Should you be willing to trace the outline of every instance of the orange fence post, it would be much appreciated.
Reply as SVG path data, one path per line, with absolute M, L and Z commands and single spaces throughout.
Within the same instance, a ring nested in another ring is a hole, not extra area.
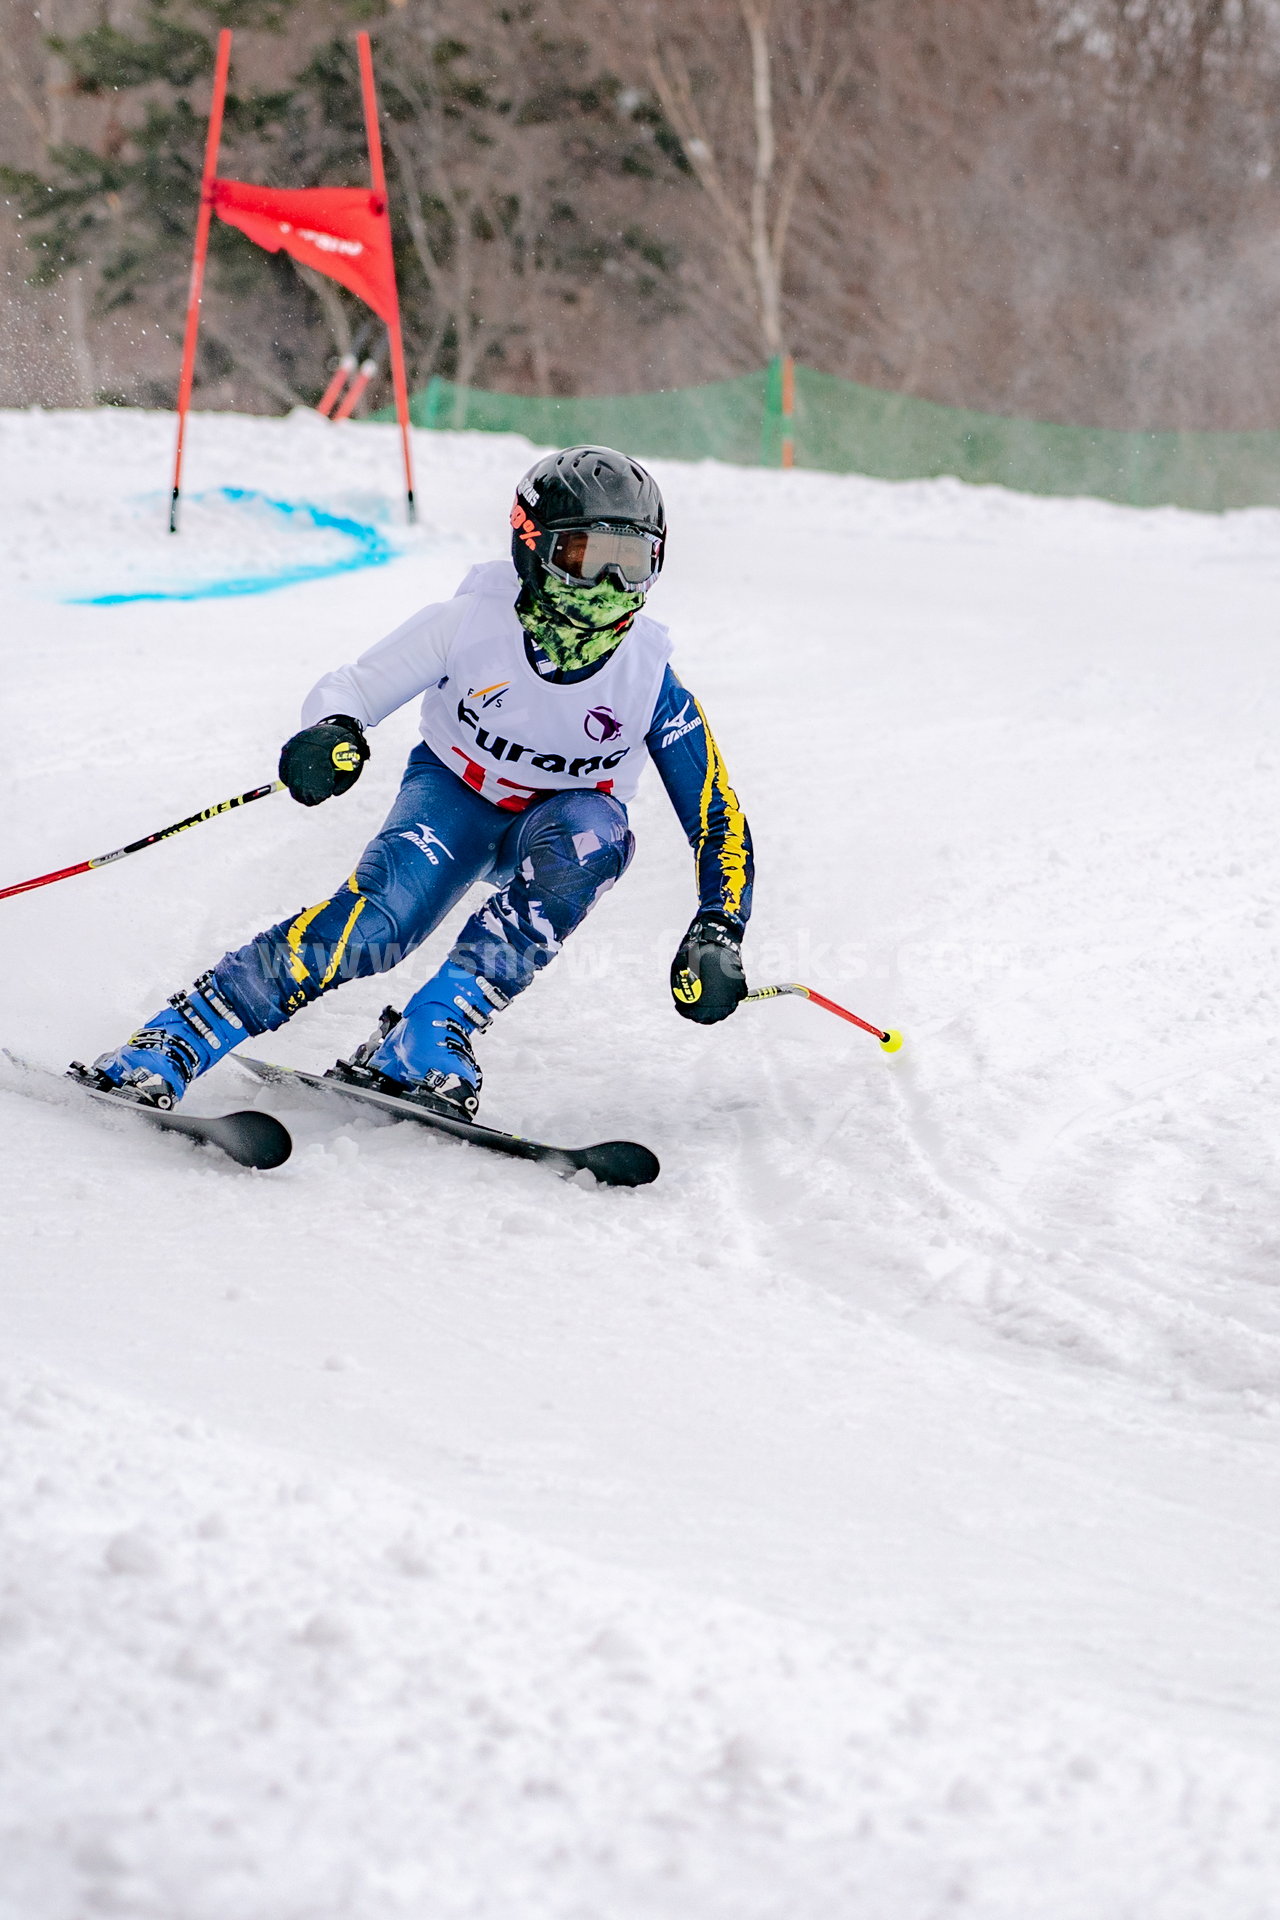
M 795 371 L 793 356 L 785 354 L 782 364 L 782 424 L 781 465 L 785 470 L 794 466 L 794 426 Z

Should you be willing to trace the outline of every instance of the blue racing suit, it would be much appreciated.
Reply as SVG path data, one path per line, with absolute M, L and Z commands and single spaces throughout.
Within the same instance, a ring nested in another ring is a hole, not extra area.
M 346 880 L 329 898 L 292 914 L 215 964 L 213 978 L 250 1035 L 277 1028 L 298 1010 L 347 979 L 384 972 L 418 948 L 475 881 L 492 882 L 496 889 L 463 927 L 448 959 L 490 985 L 497 1005 L 524 989 L 627 867 L 635 847 L 625 804 L 599 790 L 553 791 L 515 815 L 473 791 L 424 741 L 413 749 L 393 808 Z M 740 935 L 750 914 L 754 859 L 749 829 L 701 707 L 667 666 L 645 742 L 695 854 L 699 911 L 717 914 Z

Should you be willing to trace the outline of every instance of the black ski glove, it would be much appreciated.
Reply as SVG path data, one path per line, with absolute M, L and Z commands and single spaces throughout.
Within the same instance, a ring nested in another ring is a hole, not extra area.
M 728 1017 L 747 993 L 740 948 L 741 935 L 720 915 L 701 913 L 694 918 L 671 965 L 671 988 L 676 1010 L 681 1016 L 702 1024 L 714 1024 Z
M 334 715 L 291 736 L 282 749 L 277 773 L 297 802 L 310 807 L 352 788 L 371 753 L 360 723 L 347 715 Z

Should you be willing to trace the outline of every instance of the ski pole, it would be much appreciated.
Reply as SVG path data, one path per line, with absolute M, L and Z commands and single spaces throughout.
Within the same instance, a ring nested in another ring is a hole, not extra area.
M 844 1019 L 877 1038 L 883 1050 L 890 1053 L 898 1051 L 903 1043 L 903 1035 L 895 1030 L 882 1030 L 809 987 L 798 983 L 769 985 L 751 991 L 745 996 L 748 1001 L 758 1001 L 786 995 L 802 996 L 835 1015 Z
M 112 852 L 0 889 L 0 899 L 8 897 L 104 866 L 165 840 L 189 828 L 266 796 L 284 790 L 284 782 L 276 780 L 202 810 L 164 829 L 152 833 Z

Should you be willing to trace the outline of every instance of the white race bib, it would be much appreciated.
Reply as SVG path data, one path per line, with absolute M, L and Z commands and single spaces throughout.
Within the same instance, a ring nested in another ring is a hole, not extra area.
M 668 629 L 641 613 L 603 667 L 583 682 L 561 686 L 542 678 L 527 658 L 524 630 L 513 608 L 520 582 L 510 562 L 493 562 L 473 568 L 457 591 L 474 599 L 448 648 L 446 676 L 423 697 L 419 732 L 438 757 L 476 791 L 502 808 L 518 813 L 547 790 L 597 789 L 625 801 L 633 797 L 648 754 L 645 742 L 671 650 Z

